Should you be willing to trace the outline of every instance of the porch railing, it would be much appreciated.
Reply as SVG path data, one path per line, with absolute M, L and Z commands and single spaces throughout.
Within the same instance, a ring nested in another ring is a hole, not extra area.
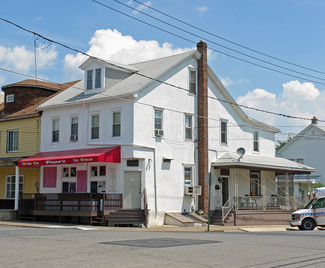
M 230 206 L 231 196 L 225 203 L 222 207 L 222 222 L 223 224 L 225 220 L 227 216 L 228 216 L 232 209 L 231 204 Z

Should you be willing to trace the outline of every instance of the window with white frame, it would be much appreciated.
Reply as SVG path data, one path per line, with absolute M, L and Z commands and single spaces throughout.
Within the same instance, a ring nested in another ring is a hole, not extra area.
M 189 166 L 185 167 L 184 168 L 184 184 L 187 186 L 191 186 L 193 184 L 192 181 L 192 167 L 187 167 Z
M 10 176 L 6 176 L 6 199 L 14 199 L 15 197 L 15 192 L 16 176 L 14 175 L 8 175 Z M 24 183 L 24 178 L 21 174 L 21 176 L 19 176 L 19 193 L 23 193 Z
M 62 184 L 62 193 L 76 193 L 77 183 L 74 181 L 63 181 Z
M 76 177 L 77 175 L 77 168 L 75 167 L 63 167 L 63 177 Z
M 192 115 L 185 115 L 185 139 L 188 140 L 192 140 L 193 131 L 192 122 Z
M 259 152 L 259 131 L 254 131 L 253 136 L 253 140 L 254 138 L 253 143 L 253 148 L 254 152 Z
M 119 111 L 115 111 L 117 112 L 113 112 L 113 124 L 112 128 L 113 132 L 112 135 L 113 137 L 117 137 L 121 136 L 121 112 Z
M 17 152 L 18 150 L 18 130 L 8 130 L 7 133 L 7 152 Z
M 94 177 L 102 176 L 106 176 L 106 166 L 92 166 L 91 169 L 91 176 Z
M 256 171 L 251 171 L 250 174 L 250 195 L 253 196 L 257 196 L 261 195 L 261 185 L 260 172 Z
M 189 70 L 189 92 L 192 94 L 196 94 L 196 70 L 191 68 Z
M 6 98 L 6 103 L 9 103 L 14 102 L 14 94 L 9 94 L 11 95 L 7 95 Z
M 78 141 L 78 117 L 72 117 L 71 120 L 71 130 L 70 141 Z
M 99 115 L 92 115 L 91 118 L 91 139 L 99 139 Z
M 221 144 L 222 144 L 226 145 L 227 143 L 227 121 L 225 120 L 221 120 Z
M 155 135 L 156 137 L 160 137 L 163 136 L 163 110 L 159 109 L 155 109 L 154 112 L 154 117 L 155 115 L 154 121 Z
M 101 88 L 101 69 L 99 68 L 97 69 L 95 69 L 95 89 L 100 88 Z
M 86 89 L 88 90 L 92 90 L 93 88 L 93 70 L 87 70 L 86 75 L 87 73 L 87 80 Z
M 98 89 L 102 88 L 102 70 L 101 68 L 97 68 L 95 69 L 91 69 L 86 71 L 86 89 L 89 90 Z
M 52 122 L 52 142 L 59 142 L 59 119 L 53 119 Z

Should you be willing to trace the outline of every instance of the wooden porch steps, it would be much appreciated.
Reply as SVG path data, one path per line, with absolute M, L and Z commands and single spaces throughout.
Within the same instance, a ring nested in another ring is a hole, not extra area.
M 104 216 L 104 222 L 105 222 L 107 226 L 112 226 L 110 227 L 121 225 L 125 225 L 129 226 L 145 224 L 145 215 L 144 210 L 140 209 L 120 209 L 118 210 L 113 212 L 109 212 L 109 214 Z
M 214 225 L 227 226 L 233 226 L 234 224 L 234 212 L 232 211 L 228 214 L 223 223 L 222 220 L 222 211 L 220 210 L 214 210 L 216 211 L 211 211 L 210 222 L 210 223 Z

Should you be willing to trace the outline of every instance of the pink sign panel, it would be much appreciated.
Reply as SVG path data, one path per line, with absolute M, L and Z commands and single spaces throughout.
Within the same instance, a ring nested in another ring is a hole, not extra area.
M 44 167 L 43 172 L 43 187 L 46 188 L 54 188 L 56 187 L 57 173 L 57 167 Z
M 85 170 L 81 170 L 77 171 L 77 192 L 87 192 L 87 171 Z

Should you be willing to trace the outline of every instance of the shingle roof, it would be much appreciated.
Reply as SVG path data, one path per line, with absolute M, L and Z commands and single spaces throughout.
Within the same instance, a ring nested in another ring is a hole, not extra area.
M 225 153 L 211 164 L 214 166 L 227 166 L 248 168 L 259 168 L 268 169 L 276 171 L 284 171 L 294 173 L 308 173 L 316 171 L 316 169 L 296 162 L 291 161 L 285 158 L 257 155 L 250 155 L 246 154 L 239 160 L 239 156 L 235 153 Z
M 92 101 L 102 99 L 135 94 L 139 92 L 155 81 L 155 79 L 159 79 L 165 74 L 187 59 L 194 56 L 198 57 L 198 53 L 195 49 L 191 51 L 171 56 L 148 61 L 133 64 L 129 65 L 139 70 L 108 89 L 100 93 L 94 94 L 84 94 L 84 84 L 82 81 L 43 104 L 39 106 L 41 110 L 46 107 L 63 105 L 69 103 L 76 103 Z
M 52 95 L 48 97 L 38 97 L 37 99 L 37 103 L 14 113 L 8 114 L 3 114 L 4 108 L 5 103 L 4 102 L 0 104 L 0 120 L 13 119 L 27 116 L 31 116 L 36 115 L 39 113 L 36 109 L 40 104 L 52 98 L 58 94 L 69 88 L 79 81 L 74 81 L 62 84 L 53 83 L 38 81 L 30 79 L 29 79 L 22 81 L 8 85 L 3 86 L 2 88 L 7 87 L 5 88 L 11 87 L 16 85 L 20 86 L 37 87 L 41 87 L 58 91 Z

